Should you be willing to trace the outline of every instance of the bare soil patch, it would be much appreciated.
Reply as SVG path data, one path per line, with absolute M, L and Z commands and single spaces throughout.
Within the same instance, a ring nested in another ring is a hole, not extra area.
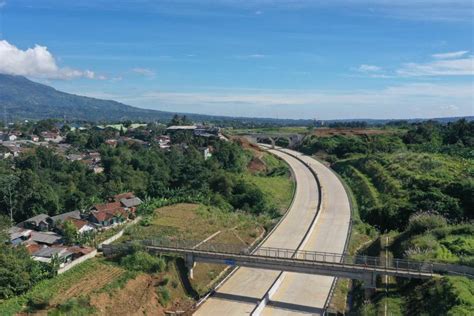
M 99 315 L 164 315 L 163 307 L 160 306 L 155 289 L 155 281 L 152 276 L 143 274 L 134 279 L 129 281 L 123 288 L 110 294 L 108 293 L 101 293 L 91 297 L 91 305 L 96 308 L 98 316 Z

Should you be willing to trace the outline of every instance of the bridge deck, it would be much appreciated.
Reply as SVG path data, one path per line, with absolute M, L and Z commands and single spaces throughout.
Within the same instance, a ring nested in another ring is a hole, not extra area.
M 452 265 L 413 261 L 400 259 L 390 259 L 386 261 L 382 258 L 365 256 L 352 256 L 329 253 L 265 247 L 261 247 L 250 254 L 249 249 L 241 249 L 224 245 L 207 245 L 197 249 L 185 245 L 193 242 L 171 244 L 166 242 L 150 240 L 142 243 L 148 251 L 158 253 L 166 253 L 192 256 L 193 260 L 197 261 L 217 263 L 273 270 L 295 272 L 311 274 L 328 275 L 366 280 L 368 274 L 385 275 L 412 278 L 429 278 L 439 273 L 456 274 L 474 278 L 474 268 Z M 122 245 L 104 245 L 104 255 L 113 255 L 130 249 L 130 245 L 124 244 Z

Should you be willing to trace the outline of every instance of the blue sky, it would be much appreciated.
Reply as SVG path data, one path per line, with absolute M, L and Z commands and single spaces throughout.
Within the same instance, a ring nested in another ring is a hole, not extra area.
M 239 116 L 334 119 L 343 118 L 406 118 L 474 115 L 474 10 L 472 1 L 418 0 L 338 0 L 326 1 L 304 0 L 98 0 L 0 0 L 0 72 L 24 75 L 68 92 L 102 98 L 113 99 L 135 106 L 178 112 L 187 112 Z

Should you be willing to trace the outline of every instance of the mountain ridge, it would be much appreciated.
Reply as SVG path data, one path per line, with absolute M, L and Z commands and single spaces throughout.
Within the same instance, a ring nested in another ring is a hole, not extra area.
M 235 121 L 259 124 L 265 123 L 285 125 L 309 125 L 314 121 L 310 119 L 284 119 L 268 118 L 234 117 L 188 113 L 171 112 L 140 108 L 128 105 L 112 100 L 106 100 L 63 92 L 51 87 L 28 79 L 22 76 L 0 74 L 0 110 L 6 112 L 9 121 L 24 120 L 35 120 L 51 118 L 79 121 L 106 122 L 130 120 L 147 122 L 154 121 L 168 122 L 175 114 L 183 114 L 195 121 Z M 414 118 L 405 120 L 401 119 L 348 119 L 322 120 L 329 123 L 334 122 L 344 122 L 363 121 L 374 124 L 381 124 L 392 121 L 408 121 L 412 122 L 429 120 L 425 119 Z M 448 122 L 456 120 L 462 117 L 432 118 L 441 122 Z M 474 120 L 473 116 L 468 116 L 467 120 Z

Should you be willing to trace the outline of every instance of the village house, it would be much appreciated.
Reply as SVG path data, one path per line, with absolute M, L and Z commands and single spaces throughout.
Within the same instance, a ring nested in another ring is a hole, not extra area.
M 58 143 L 62 141 L 63 139 L 59 133 L 60 132 L 52 131 L 45 131 L 41 133 L 41 135 L 46 142 L 53 142 Z
M 99 163 L 101 161 L 101 157 L 100 153 L 96 152 L 91 152 L 87 154 L 88 158 L 89 159 L 93 162 L 95 163 Z
M 128 213 L 122 206 L 120 202 L 110 202 L 112 203 L 101 204 L 97 204 L 92 207 L 89 219 L 92 223 L 96 224 L 102 227 L 107 227 L 115 225 L 124 222 L 128 217 Z
M 15 227 L 11 227 L 8 231 L 10 238 L 10 243 L 14 245 L 19 245 L 30 239 L 32 231 L 31 230 L 18 227 L 14 226 Z
M 67 222 L 71 222 L 76 228 L 78 233 L 82 235 L 83 234 L 94 231 L 96 228 L 93 224 L 85 220 L 81 219 L 72 218 L 68 218 L 64 221 Z
M 211 148 L 212 150 L 212 148 L 208 146 L 209 147 L 203 147 L 199 148 L 200 152 L 202 153 L 205 160 L 206 160 L 212 157 Z
M 70 154 L 66 156 L 66 159 L 70 161 L 80 161 L 84 159 L 85 157 L 85 155 L 81 154 Z
M 62 267 L 73 260 L 74 252 L 69 251 L 67 247 L 43 247 L 33 253 L 32 256 L 33 260 L 47 263 L 51 263 L 53 257 L 57 257 L 59 261 L 60 265 L 58 266 Z
M 69 252 L 73 253 L 73 260 L 88 254 L 95 250 L 94 249 L 94 248 L 82 246 L 72 246 L 67 248 Z
M 155 138 L 155 140 L 158 144 L 161 149 L 169 149 L 171 146 L 171 140 L 169 136 L 167 135 L 160 135 Z
M 40 214 L 30 218 L 19 224 L 20 227 L 32 229 L 39 231 L 46 231 L 50 229 L 52 223 L 51 220 L 50 216 L 49 216 L 45 214 Z
M 125 192 L 127 193 L 118 194 L 112 197 L 110 200 L 114 202 L 120 202 L 120 203 L 124 209 L 132 213 L 135 213 L 137 208 L 143 202 L 139 198 L 135 196 L 133 192 Z
M 115 139 L 109 139 L 105 141 L 105 145 L 106 144 L 111 147 L 114 148 L 117 146 L 118 141 Z
M 31 237 L 29 241 L 33 242 L 38 244 L 52 246 L 50 245 L 60 244 L 62 243 L 63 237 L 60 235 L 56 233 L 52 232 L 44 232 L 32 231 L 31 233 Z
M 82 216 L 80 211 L 79 210 L 75 210 L 75 211 L 68 212 L 57 215 L 51 217 L 50 221 L 55 227 L 59 225 L 68 219 L 82 219 Z

